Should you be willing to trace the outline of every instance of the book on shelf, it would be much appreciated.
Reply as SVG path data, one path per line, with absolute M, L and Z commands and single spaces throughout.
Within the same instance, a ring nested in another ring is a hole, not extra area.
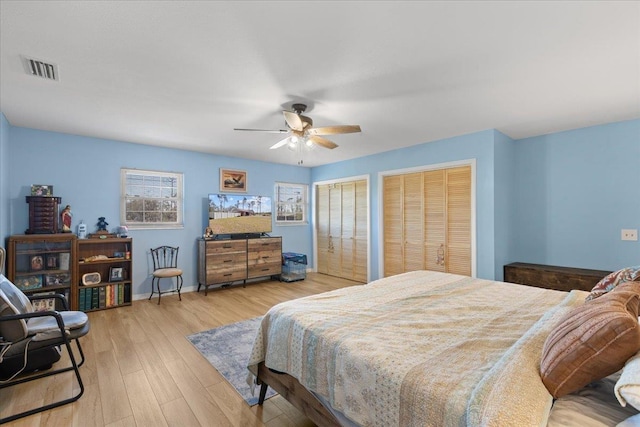
M 131 284 L 129 283 L 125 283 L 124 286 L 124 290 L 123 303 L 131 303 Z
M 99 292 L 99 301 L 98 308 L 103 308 L 105 307 L 106 297 L 106 290 L 104 286 L 98 288 Z
M 96 287 L 90 289 L 92 290 L 91 295 L 92 293 L 91 302 L 91 307 L 92 309 L 96 309 L 99 308 L 99 295 L 98 288 L 94 288 Z

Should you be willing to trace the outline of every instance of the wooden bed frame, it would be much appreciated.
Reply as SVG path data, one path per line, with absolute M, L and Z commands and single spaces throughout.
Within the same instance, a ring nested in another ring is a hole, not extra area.
M 281 373 L 271 370 L 265 366 L 263 361 L 258 366 L 258 382 L 261 386 L 259 398 L 259 404 L 263 405 L 266 392 L 268 386 L 275 390 L 319 427 L 339 427 L 340 424 L 333 414 L 310 392 L 298 381 L 293 377 L 285 373 Z

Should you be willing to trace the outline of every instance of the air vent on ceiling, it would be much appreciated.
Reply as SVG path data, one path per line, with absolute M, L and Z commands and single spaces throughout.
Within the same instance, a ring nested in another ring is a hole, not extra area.
M 24 67 L 25 65 L 26 72 L 30 75 L 36 76 L 55 81 L 59 81 L 58 68 L 56 64 L 49 63 L 33 58 L 23 57 Z

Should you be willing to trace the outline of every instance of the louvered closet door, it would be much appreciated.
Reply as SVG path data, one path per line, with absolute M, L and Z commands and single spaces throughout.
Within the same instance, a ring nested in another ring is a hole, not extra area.
M 329 246 L 327 264 L 327 274 L 341 277 L 342 270 L 341 266 L 342 250 L 341 240 L 342 220 L 342 193 L 339 185 L 334 185 L 329 188 Z
M 366 180 L 356 181 L 317 186 L 316 200 L 317 226 L 317 236 L 318 272 L 362 282 L 367 282 L 367 249 L 368 243 L 367 220 L 367 185 Z
M 317 186 L 316 195 L 316 203 L 317 243 L 317 270 L 319 273 L 328 274 L 328 262 L 329 240 L 329 211 L 330 207 L 329 202 L 329 186 L 327 185 Z
M 445 263 L 447 272 L 471 276 L 471 167 L 461 167 L 447 170 L 446 177 L 447 199 L 447 237 Z
M 425 269 L 424 220 L 423 177 L 422 173 L 407 174 L 403 176 L 403 237 L 403 271 L 413 271 Z
M 383 225 L 384 239 L 384 276 L 390 276 L 404 272 L 403 229 L 403 184 L 404 180 L 402 176 L 397 175 L 395 176 L 385 176 L 383 182 L 383 199 L 384 221 Z
M 425 233 L 425 247 L 426 257 L 425 262 L 427 270 L 446 272 L 446 261 L 444 257 L 445 253 L 446 231 L 446 203 L 445 170 L 435 170 L 423 172 L 425 209 L 424 221 Z
M 352 278 L 354 273 L 354 264 L 353 266 L 354 256 L 355 208 L 355 183 L 349 182 L 340 185 L 341 191 L 341 219 L 340 242 L 341 246 L 340 257 L 340 271 L 335 274 L 340 277 Z
M 368 192 L 366 180 L 355 181 L 355 207 L 354 254 L 353 265 L 354 263 L 353 279 L 360 282 L 367 282 L 368 252 L 368 200 L 367 196 Z
M 404 272 L 425 269 L 467 275 L 471 275 L 471 166 L 429 171 L 384 177 L 383 183 L 384 259 L 384 276 L 390 276 Z

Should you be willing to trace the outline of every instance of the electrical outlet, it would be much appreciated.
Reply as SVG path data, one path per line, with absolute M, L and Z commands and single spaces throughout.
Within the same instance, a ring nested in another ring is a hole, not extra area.
M 638 230 L 636 229 L 622 229 L 621 234 L 621 240 L 626 241 L 638 241 Z

